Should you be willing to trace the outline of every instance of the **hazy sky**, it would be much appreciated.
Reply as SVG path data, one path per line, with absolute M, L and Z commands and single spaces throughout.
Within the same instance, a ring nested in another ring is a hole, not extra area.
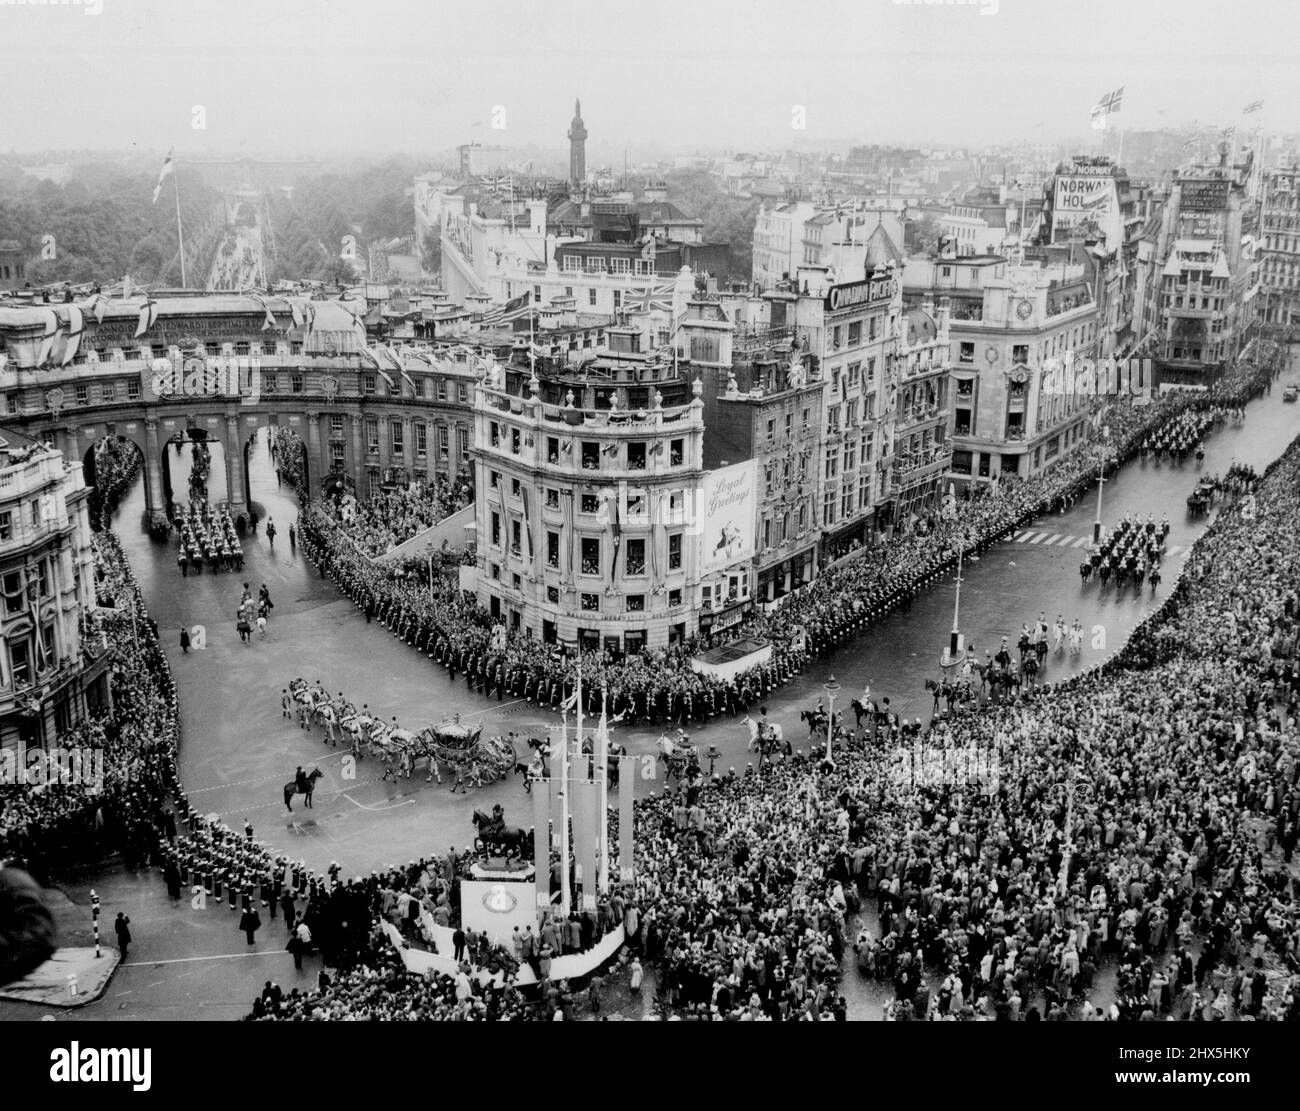
M 848 139 L 915 143 L 984 143 L 1027 137 L 1087 136 L 1089 108 L 1102 93 L 1124 84 L 1126 98 L 1114 124 L 1134 128 L 1201 122 L 1238 123 L 1245 103 L 1263 97 L 1267 129 L 1300 131 L 1300 6 L 1283 0 L 988 0 L 988 6 L 864 0 L 224 0 L 100 0 L 32 7 L 0 0 L 0 55 L 7 101 L 0 126 L 0 149 L 175 148 L 192 155 L 244 152 L 287 156 L 324 150 L 424 154 L 468 140 L 563 147 L 574 96 L 581 96 L 591 144 L 652 143 L 680 151 L 699 146 L 763 147 Z M 806 130 L 791 128 L 794 105 L 806 109 Z M 191 126 L 196 104 L 206 111 L 206 130 Z M 497 105 L 504 107 L 504 131 L 490 128 Z

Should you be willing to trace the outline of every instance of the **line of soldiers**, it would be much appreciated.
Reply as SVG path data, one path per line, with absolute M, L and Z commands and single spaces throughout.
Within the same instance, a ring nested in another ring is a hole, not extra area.
M 177 560 L 183 576 L 187 577 L 191 567 L 196 574 L 201 573 L 205 560 L 214 572 L 220 570 L 243 570 L 242 546 L 228 509 L 223 506 L 214 512 L 205 503 L 198 507 L 191 505 L 177 521 L 180 536 Z

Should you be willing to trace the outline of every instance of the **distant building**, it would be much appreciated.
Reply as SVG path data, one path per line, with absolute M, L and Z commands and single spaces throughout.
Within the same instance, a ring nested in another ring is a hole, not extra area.
M 25 250 L 17 240 L 0 240 L 0 290 L 20 289 L 25 283 Z
M 961 480 L 990 481 L 1003 471 L 1027 478 L 1044 470 L 1086 443 L 1094 398 L 1051 388 L 1045 373 L 1051 359 L 1094 358 L 1098 336 L 1097 308 L 1083 265 L 1052 267 L 1013 264 L 1000 255 L 909 260 L 903 277 L 909 303 L 917 307 L 947 298 L 951 358 L 952 474 Z
M 1262 288 L 1260 298 L 1260 318 L 1267 323 L 1292 326 L 1300 322 L 1300 166 L 1271 170 L 1265 175 L 1261 226 L 1258 238 L 1259 269 Z
M 1179 173 L 1162 212 L 1151 260 L 1159 281 L 1155 312 L 1154 356 L 1160 361 L 1161 380 L 1205 385 L 1242 350 L 1256 324 L 1255 297 L 1259 288 L 1257 262 L 1246 245 L 1259 235 L 1259 211 L 1247 196 L 1248 166 L 1229 166 L 1227 142 L 1221 145 L 1219 164 L 1188 167 Z

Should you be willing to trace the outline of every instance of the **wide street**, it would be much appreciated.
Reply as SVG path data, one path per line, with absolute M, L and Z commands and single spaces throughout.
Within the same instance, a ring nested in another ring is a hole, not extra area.
M 246 542 L 246 572 L 180 577 L 172 546 L 155 545 L 140 528 L 141 495 L 138 486 L 120 510 L 116 524 L 160 628 L 181 690 L 183 717 L 181 775 L 192 803 L 237 828 L 251 820 L 258 839 L 319 869 L 336 860 L 351 874 L 468 843 L 471 812 L 501 801 L 511 821 L 529 824 L 521 779 L 452 796 L 447 785 L 427 784 L 421 769 L 411 780 L 381 781 L 382 768 L 370 758 L 350 769 L 341 752 L 280 715 L 280 692 L 294 676 L 303 676 L 414 729 L 456 711 L 493 733 L 545 730 L 556 719 L 524 701 L 484 699 L 363 615 L 288 545 L 287 526 L 296 514 L 293 496 L 278 488 L 263 441 L 249 453 L 255 498 L 278 524 L 273 550 L 260 523 L 257 536 Z M 1067 512 L 1035 523 L 965 567 L 961 604 L 961 628 L 981 656 L 1041 612 L 1083 622 L 1087 635 L 1079 657 L 1048 657 L 1047 682 L 1095 664 L 1122 646 L 1135 624 L 1169 591 L 1191 545 L 1207 522 L 1188 522 L 1183 504 L 1198 475 L 1194 460 L 1180 466 L 1136 460 L 1105 486 L 1103 509 L 1107 524 L 1125 514 L 1168 513 L 1172 528 L 1162 584 L 1156 593 L 1081 585 L 1076 571 L 1095 515 L 1095 490 Z M 938 674 L 937 660 L 953 622 L 953 589 L 950 576 L 903 611 L 811 667 L 769 701 L 769 714 L 798 745 L 808 737 L 797 712 L 824 697 L 822 686 L 833 673 L 842 686 L 841 707 L 869 682 L 876 697 L 888 696 L 899 713 L 928 719 L 932 702 L 922 683 Z M 1234 459 L 1263 469 L 1300 430 L 1300 408 L 1282 403 L 1279 389 L 1250 406 L 1244 427 L 1227 426 L 1208 441 L 1203 473 L 1224 472 Z M 233 624 L 242 581 L 267 584 L 276 607 L 266 640 L 241 645 Z M 717 745 L 720 769 L 745 767 L 747 730 L 727 716 L 693 734 L 702 751 Z M 312 811 L 285 812 L 280 790 L 299 764 L 323 771 Z M 615 733 L 633 754 L 650 754 L 658 730 L 620 728 Z M 181 655 L 180 625 L 205 627 L 206 648 Z M 642 780 L 648 790 L 663 789 L 660 781 Z

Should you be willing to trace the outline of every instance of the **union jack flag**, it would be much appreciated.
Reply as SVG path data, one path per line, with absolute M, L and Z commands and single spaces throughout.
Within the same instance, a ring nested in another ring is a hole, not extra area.
M 672 312 L 675 284 L 670 282 L 649 285 L 628 291 L 623 298 L 622 307 L 624 311 L 652 311 L 657 309 L 668 312 Z
M 528 315 L 532 311 L 531 300 L 532 291 L 528 290 L 520 297 L 510 300 L 503 306 L 496 307 L 484 313 L 481 322 L 483 326 L 497 326 L 508 323 Z

